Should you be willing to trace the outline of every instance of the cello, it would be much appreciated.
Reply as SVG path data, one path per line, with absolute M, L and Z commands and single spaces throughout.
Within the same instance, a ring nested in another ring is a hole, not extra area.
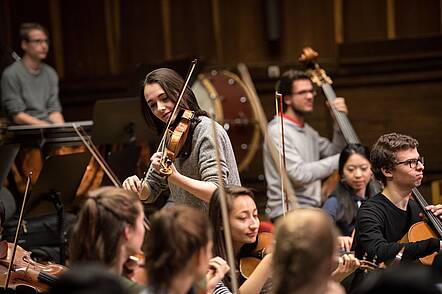
M 409 242 L 415 242 L 432 238 L 442 238 L 442 221 L 430 211 L 426 210 L 425 207 L 429 205 L 423 196 L 417 188 L 413 188 L 412 191 L 413 197 L 416 201 L 416 202 L 423 212 L 426 218 L 426 221 L 421 221 L 416 223 L 411 226 L 406 236 Z M 437 253 L 432 254 L 418 259 L 424 264 L 428 266 L 432 264 Z

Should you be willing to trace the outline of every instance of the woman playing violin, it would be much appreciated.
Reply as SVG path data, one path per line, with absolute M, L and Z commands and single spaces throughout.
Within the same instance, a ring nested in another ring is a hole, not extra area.
M 346 251 L 350 251 L 353 237 L 352 236 L 355 225 L 357 211 L 363 202 L 370 197 L 378 193 L 380 190 L 379 184 L 372 178 L 371 165 L 369 161 L 369 153 L 367 148 L 360 144 L 349 144 L 342 151 L 339 158 L 339 173 L 341 180 L 333 192 L 324 203 L 322 208 L 332 217 L 341 233 L 340 240 L 340 249 Z
M 242 257 L 250 256 L 252 251 L 256 248 L 258 239 L 258 232 L 260 225 L 257 208 L 253 197 L 253 192 L 247 188 L 236 186 L 226 186 L 225 189 L 227 200 L 229 215 L 229 220 L 232 238 L 233 248 L 237 264 L 237 268 Z M 238 279 L 240 286 L 239 291 L 244 294 L 251 293 L 259 293 L 267 282 L 271 272 L 272 248 L 272 244 L 268 244 L 269 246 L 264 249 L 264 257 L 247 280 L 239 276 Z M 214 229 L 214 255 L 225 259 L 227 258 L 221 213 L 219 189 L 217 190 L 212 197 L 209 208 L 209 217 Z M 226 286 L 230 288 L 231 284 L 229 277 L 226 276 L 223 281 Z
M 104 187 L 90 192 L 79 213 L 78 218 L 73 228 L 70 245 L 70 263 L 73 264 L 84 262 L 96 262 L 105 266 L 111 272 L 119 276 L 122 275 L 124 265 L 130 256 L 140 253 L 145 233 L 144 222 L 144 213 L 142 205 L 135 193 L 120 188 L 110 187 Z M 122 277 L 121 280 L 123 284 L 130 292 L 137 293 L 143 288 Z
M 176 159 L 172 166 L 172 174 L 165 176 L 160 174 L 162 153 L 158 152 L 154 153 L 150 160 L 154 170 L 145 181 L 141 181 L 137 176 L 131 176 L 124 181 L 123 188 L 134 191 L 140 194 L 140 199 L 152 201 L 163 191 L 169 187 L 171 192 L 171 201 L 205 210 L 212 194 L 216 188 L 218 179 L 214 143 L 211 120 L 199 107 L 194 94 L 190 88 L 186 87 L 183 98 L 179 106 L 182 110 L 190 110 L 194 113 L 194 117 L 191 121 L 189 134 L 181 151 L 176 155 Z M 184 82 L 181 76 L 171 69 L 161 68 L 149 73 L 144 81 L 141 102 L 142 111 L 147 125 L 156 130 L 158 134 L 162 134 L 167 122 L 171 115 Z M 236 162 L 230 140 L 226 132 L 220 125 L 216 124 L 221 156 L 220 157 L 223 180 L 228 184 L 240 184 Z
M 165 208 L 157 212 L 152 218 L 149 232 L 150 236 L 147 240 L 145 253 L 147 270 L 149 278 L 148 288 L 141 292 L 145 294 L 162 293 L 170 293 L 179 294 L 194 293 L 194 286 L 198 286 L 205 293 L 212 293 L 216 286 L 218 294 L 227 292 L 219 292 L 221 288 L 219 284 L 224 275 L 229 269 L 226 262 L 218 257 L 212 259 L 212 230 L 206 214 L 196 209 L 180 205 L 172 207 Z

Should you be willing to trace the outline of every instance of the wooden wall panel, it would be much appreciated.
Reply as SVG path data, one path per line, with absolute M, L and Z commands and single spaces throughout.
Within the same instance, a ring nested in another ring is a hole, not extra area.
M 220 8 L 223 42 L 223 47 L 225 59 L 225 63 L 235 65 L 239 62 L 243 62 L 256 63 L 266 59 L 267 53 L 265 36 L 263 7 L 262 1 L 250 0 L 226 0 L 220 2 Z
M 281 61 L 286 62 L 297 62 L 298 57 L 301 52 L 303 47 L 310 46 L 320 53 L 323 58 L 334 58 L 336 53 L 334 37 L 333 10 L 333 1 L 327 0 L 308 1 L 296 0 L 284 0 L 283 3 L 282 13 L 283 29 L 282 52 Z
M 195 0 L 183 1 L 175 0 L 171 2 L 171 18 L 172 40 L 172 55 L 174 58 L 193 57 L 191 58 L 197 57 L 204 58 L 212 61 L 216 58 L 215 53 L 215 46 L 213 32 L 211 1 L 203 0 Z
M 62 28 L 64 47 L 64 54 L 66 79 L 87 79 L 106 76 L 110 76 L 110 70 L 108 60 L 108 54 L 106 37 L 105 14 L 103 0 L 92 1 L 84 0 L 68 0 L 60 2 L 63 28 Z
M 344 30 L 344 43 L 350 42 L 348 43 L 363 41 L 387 39 L 387 27 L 386 0 L 372 0 L 368 1 L 364 0 L 343 0 Z
M 428 0 L 424 1 L 420 0 L 401 0 L 395 2 L 396 33 L 397 37 L 416 37 L 429 35 L 440 34 L 440 25 L 441 27 L 440 18 L 440 0 Z

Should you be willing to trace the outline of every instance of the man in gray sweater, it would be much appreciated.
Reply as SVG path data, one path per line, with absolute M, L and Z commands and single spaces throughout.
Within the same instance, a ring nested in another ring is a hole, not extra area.
M 64 119 L 61 113 L 61 107 L 58 95 L 58 78 L 57 74 L 53 68 L 43 62 L 47 55 L 49 50 L 47 30 L 39 24 L 35 23 L 23 23 L 20 28 L 21 47 L 24 52 L 23 58 L 15 62 L 4 70 L 1 79 L 1 88 L 2 106 L 6 114 L 15 124 L 36 125 L 44 125 L 52 123 L 63 123 Z
M 322 136 L 305 122 L 305 117 L 313 111 L 313 101 L 316 93 L 306 72 L 291 70 L 282 74 L 279 84 L 279 91 L 282 95 L 284 103 L 284 112 L 283 116 L 286 165 L 288 176 L 295 190 L 300 207 L 319 207 L 321 203 L 321 180 L 332 174 L 338 167 L 339 153 L 345 146 L 345 140 L 335 124 L 332 142 Z M 281 191 L 281 183 L 278 164 L 275 164 L 266 145 L 264 145 L 264 167 L 267 184 L 267 214 L 273 220 L 283 214 Z M 268 125 L 269 139 L 278 147 L 281 138 L 280 125 L 280 116 L 271 120 Z M 347 113 L 347 108 L 343 98 L 337 98 L 331 106 L 339 111 Z

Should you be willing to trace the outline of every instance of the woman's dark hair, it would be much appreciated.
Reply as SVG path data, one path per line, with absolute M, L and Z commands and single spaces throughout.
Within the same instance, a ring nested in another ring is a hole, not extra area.
M 70 247 L 70 262 L 75 263 L 84 261 L 91 262 L 98 262 L 109 267 L 113 266 L 119 257 L 119 251 L 123 241 L 124 235 L 124 230 L 127 225 L 135 228 L 136 219 L 142 211 L 142 205 L 135 193 L 121 188 L 109 187 L 103 187 L 91 192 L 90 192 L 80 211 L 72 232 Z
M 72 268 L 61 275 L 51 287 L 48 293 L 51 294 L 106 294 L 110 293 L 117 294 L 122 294 L 127 293 L 121 282 L 119 276 L 116 275 L 110 272 L 100 264 L 92 263 L 83 263 L 73 266 Z
M 172 70 L 167 68 L 159 68 L 147 74 L 141 88 L 140 94 L 141 110 L 146 123 L 150 127 L 156 130 L 158 134 L 162 134 L 164 130 L 165 124 L 153 114 L 145 99 L 144 92 L 145 85 L 158 83 L 164 91 L 168 98 L 175 102 L 177 101 L 185 81 L 179 74 Z M 189 86 L 187 86 L 180 104 L 183 109 L 187 109 L 195 112 L 195 116 L 206 115 L 208 114 L 200 108 L 196 99 L 195 95 Z
M 227 261 L 227 253 L 225 245 L 225 241 L 223 229 L 222 212 L 221 207 L 220 196 L 220 192 L 218 188 L 213 194 L 210 201 L 209 208 L 209 219 L 211 223 L 214 230 L 213 247 L 213 252 L 214 256 L 219 256 Z M 246 195 L 254 199 L 254 195 L 251 189 L 244 187 L 231 185 L 225 187 L 225 191 L 228 211 L 230 213 L 233 208 L 233 202 L 235 198 Z M 223 281 L 225 285 L 229 288 L 231 288 L 230 276 L 226 275 Z
M 337 186 L 334 192 L 336 196 L 339 208 L 337 212 L 336 219 L 336 224 L 349 224 L 353 223 L 356 217 L 357 212 L 358 208 L 352 198 L 352 189 L 345 181 L 341 181 Z M 360 155 L 369 161 L 369 153 L 368 148 L 360 144 L 348 144 L 342 151 L 339 158 L 339 167 L 338 169 L 341 179 L 344 179 L 343 174 L 344 167 L 351 155 L 356 154 Z M 366 195 L 373 196 L 372 185 L 367 185 Z
M 152 287 L 160 291 L 167 290 L 174 277 L 182 271 L 195 253 L 202 248 L 207 245 L 212 238 L 212 231 L 207 215 L 191 207 L 176 205 L 176 206 L 160 210 L 153 216 L 151 221 L 149 235 L 146 240 L 145 256 L 147 271 L 150 283 Z

